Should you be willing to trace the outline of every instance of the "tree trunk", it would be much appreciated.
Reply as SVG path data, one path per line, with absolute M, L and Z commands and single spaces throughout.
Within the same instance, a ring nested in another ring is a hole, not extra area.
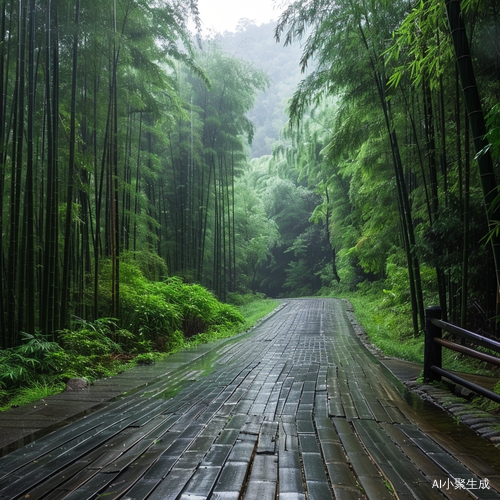
M 78 36 L 79 20 L 80 0 L 76 0 L 74 25 L 75 29 L 73 44 L 73 55 L 70 114 L 70 127 L 68 177 L 66 204 L 65 237 L 64 240 L 62 281 L 61 294 L 61 304 L 60 329 L 67 328 L 69 320 L 70 284 L 70 262 L 73 220 L 73 202 L 74 180 L 75 160 L 76 138 L 76 104 L 77 82 L 78 52 Z
M 492 208 L 492 203 L 496 196 L 498 191 L 491 155 L 487 148 L 486 131 L 485 121 L 471 57 L 467 34 L 465 28 L 459 0 L 446 0 L 447 15 L 464 98 L 466 106 L 472 138 L 477 156 L 483 194 L 488 222 L 491 228 L 491 221 L 500 220 L 500 204 Z M 493 233 L 491 240 L 496 272 L 497 290 L 500 283 L 500 235 Z

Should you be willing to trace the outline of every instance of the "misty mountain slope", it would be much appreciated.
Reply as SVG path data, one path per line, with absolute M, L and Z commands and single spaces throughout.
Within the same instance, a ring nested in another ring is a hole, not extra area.
M 225 50 L 232 55 L 252 62 L 256 67 L 265 71 L 270 76 L 271 84 L 267 91 L 259 94 L 254 107 L 248 114 L 255 127 L 255 135 L 252 147 L 252 157 L 256 158 L 265 155 L 271 154 L 273 143 L 279 139 L 279 132 L 287 122 L 287 117 L 285 111 L 287 103 L 295 91 L 298 83 L 302 77 L 299 67 L 299 62 L 301 51 L 300 45 L 296 44 L 284 48 L 282 43 L 277 43 L 274 37 L 275 23 L 269 23 L 258 26 L 251 20 L 241 20 L 237 32 L 227 32 L 217 36 Z

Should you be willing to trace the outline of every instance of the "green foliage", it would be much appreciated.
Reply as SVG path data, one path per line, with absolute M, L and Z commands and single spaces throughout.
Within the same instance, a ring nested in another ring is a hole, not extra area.
M 329 258 L 330 252 L 327 234 L 323 220 L 317 219 L 315 224 L 311 224 L 311 217 L 321 199 L 314 191 L 307 188 L 297 179 L 299 173 L 293 169 L 294 164 L 288 161 L 287 156 L 295 151 L 294 147 L 288 149 L 283 146 L 276 149 L 273 157 L 252 161 L 242 180 L 247 187 L 254 190 L 255 196 L 246 195 L 248 220 L 255 223 L 249 228 L 244 228 L 246 236 L 241 267 L 250 284 L 249 288 L 273 296 L 315 294 L 321 287 L 320 272 Z
M 258 303 L 265 302 L 266 298 L 264 294 L 260 293 L 248 293 L 244 294 L 234 293 L 230 293 L 228 296 L 228 303 L 232 305 L 240 308 Z M 247 316 L 244 314 L 245 318 Z
M 410 306 L 399 289 L 396 294 L 384 288 L 382 284 L 378 283 L 364 283 L 356 293 L 348 293 L 343 295 L 353 304 L 356 316 L 371 340 L 385 355 L 418 363 L 423 365 L 424 347 L 424 334 L 414 336 L 410 319 Z M 443 367 L 449 370 L 492 376 L 492 372 L 484 367 L 484 363 L 456 352 L 443 348 Z M 405 283 L 397 272 L 386 285 L 391 284 L 397 290 L 398 283 Z M 427 297 L 428 303 L 436 303 Z M 426 276 L 427 271 L 425 269 L 422 276 Z
M 60 354 L 62 350 L 58 343 L 45 340 L 47 339 L 40 335 L 34 335 L 24 334 L 24 343 L 17 347 L 6 349 L 0 352 L 0 386 L 10 388 L 17 387 L 32 380 L 39 375 L 49 375 L 53 372 L 54 368 L 51 362 L 51 358 Z
M 131 333 L 125 330 L 121 330 L 117 328 L 116 320 L 108 318 L 103 318 L 90 322 L 79 319 L 75 322 L 77 329 L 64 330 L 59 333 L 59 337 L 62 347 L 66 350 L 81 356 L 102 355 L 107 355 L 122 352 L 120 341 L 132 338 Z
M 177 350 L 183 345 L 184 339 L 204 333 L 240 323 L 244 320 L 233 306 L 219 302 L 215 296 L 201 285 L 185 283 L 180 277 L 171 277 L 161 281 L 150 281 L 145 278 L 138 264 L 130 260 L 121 264 L 120 308 L 121 312 L 120 324 L 134 335 L 126 338 L 128 348 L 137 348 L 137 343 L 150 342 L 157 350 L 168 352 Z M 109 304 L 111 295 L 111 262 L 103 266 L 100 290 L 103 304 Z
M 393 73 L 389 80 L 389 86 L 397 87 L 405 73 L 408 73 L 411 80 L 418 86 L 425 78 L 430 79 L 431 85 L 438 87 L 440 77 L 451 60 L 452 56 L 452 49 L 446 36 L 446 14 L 444 2 L 433 2 L 422 1 L 415 2 L 415 6 L 408 14 L 400 25 L 393 33 L 393 44 L 385 53 L 387 57 L 387 64 L 393 60 L 397 61 L 401 58 L 405 63 L 395 68 Z
M 0 411 L 54 394 L 63 390 L 68 379 L 74 377 L 85 377 L 90 381 L 115 374 L 131 366 L 153 363 L 162 359 L 166 354 L 154 351 L 151 342 L 140 339 L 129 332 L 118 328 L 116 321 L 108 318 L 103 318 L 93 322 L 76 319 L 73 328 L 59 332 L 60 344 L 48 341 L 41 335 L 24 335 L 24 342 L 21 346 L 0 351 Z M 276 301 L 262 299 L 260 295 L 252 295 L 242 298 L 233 297 L 235 302 L 244 303 L 240 311 L 234 306 L 218 303 L 209 292 L 197 287 L 192 289 L 177 278 L 170 280 L 170 293 L 180 300 L 181 296 L 194 297 L 198 295 L 197 303 L 207 301 L 216 306 L 210 313 L 210 323 L 205 332 L 194 336 L 187 342 L 182 332 L 178 330 L 169 336 L 157 336 L 157 345 L 161 350 L 169 352 L 233 335 L 250 327 L 260 318 L 276 307 Z M 188 306 L 193 318 L 195 315 L 193 306 Z M 168 286 L 164 284 L 163 294 Z
M 490 151 L 497 165 L 499 164 L 500 160 L 500 104 L 497 103 L 491 108 L 486 117 L 488 130 L 487 137 L 488 145 L 475 156 L 478 157 Z M 490 220 L 490 226 L 486 241 L 489 242 L 500 234 L 500 220 Z M 498 193 L 489 208 L 490 214 L 493 214 L 500 204 L 500 193 Z
M 168 276 L 168 269 L 165 260 L 159 256 L 156 252 L 149 251 L 126 251 L 121 254 L 121 266 L 124 263 L 131 264 L 135 267 L 127 267 L 125 271 L 133 272 L 138 268 L 146 280 L 153 281 L 160 281 L 164 279 Z M 120 277 L 122 281 L 124 279 L 123 274 L 124 270 L 123 267 L 120 271 Z M 132 281 L 126 277 L 125 277 L 125 281 Z M 138 277 L 137 272 L 135 277 Z
M 159 291 L 146 288 L 140 291 L 130 295 L 124 295 L 121 300 L 121 304 L 122 308 L 128 308 L 130 319 L 126 324 L 138 337 L 144 340 L 152 342 L 155 344 L 159 343 L 165 346 L 171 342 L 164 340 L 170 337 L 177 337 L 182 325 L 182 314 L 179 308 L 174 304 L 168 303 L 163 296 L 157 293 Z
M 414 362 L 423 363 L 423 336 L 414 337 L 408 304 L 397 304 L 381 289 L 380 284 L 366 284 L 360 287 L 359 293 L 346 295 L 354 306 L 356 317 L 363 326 L 371 341 L 387 355 Z
M 304 260 L 300 259 L 301 260 L 289 262 L 289 267 L 285 271 L 287 278 L 283 285 L 284 289 L 290 289 L 294 295 L 301 296 L 313 295 L 312 277 L 310 275 L 310 269 Z
M 165 300 L 168 300 L 179 308 L 181 312 L 182 324 L 182 330 L 185 336 L 189 338 L 200 333 L 206 332 L 213 329 L 217 330 L 231 324 L 235 324 L 243 322 L 243 318 L 236 308 L 228 304 L 224 304 L 218 301 L 213 294 L 200 285 L 194 284 L 185 284 L 178 278 L 173 277 L 161 284 L 157 284 L 160 292 L 164 294 Z
M 116 373 L 119 363 L 113 356 L 124 352 L 124 344 L 133 340 L 133 335 L 127 330 L 119 329 L 115 320 L 108 318 L 102 318 L 92 322 L 77 319 L 74 324 L 74 328 L 59 332 L 59 339 L 63 350 L 50 357 L 52 363 L 59 376 L 65 379 L 76 377 L 87 377 L 90 381 Z
M 52 383 L 43 381 L 38 382 L 36 381 L 30 381 L 27 385 L 17 389 L 13 397 L 8 398 L 8 393 L 0 394 L 0 399 L 3 399 L 4 403 L 9 402 L 0 407 L 0 411 L 5 411 L 12 407 L 21 406 L 31 402 L 38 401 L 51 395 L 60 393 L 64 388 L 64 382 L 56 382 Z
M 162 359 L 163 355 L 159 353 L 155 352 L 144 352 L 146 353 L 137 354 L 139 355 L 135 356 L 131 362 L 131 364 L 136 365 L 146 365 L 151 364 L 161 359 Z

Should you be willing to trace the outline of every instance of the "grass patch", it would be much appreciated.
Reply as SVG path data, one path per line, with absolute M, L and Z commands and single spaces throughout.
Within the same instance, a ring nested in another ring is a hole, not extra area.
M 414 337 L 411 333 L 411 325 L 410 318 L 397 314 L 397 316 L 392 312 L 384 308 L 380 301 L 372 297 L 353 294 L 345 297 L 353 304 L 355 314 L 357 319 L 363 327 L 370 339 L 385 355 L 417 363 L 423 363 L 423 352 L 424 336 Z M 392 326 L 397 320 L 399 324 L 397 328 Z
M 424 362 L 424 333 L 414 336 L 411 318 L 411 312 L 409 304 L 396 304 L 392 301 L 387 299 L 384 292 L 380 293 L 378 287 L 368 290 L 365 286 L 359 293 L 343 294 L 343 298 L 349 300 L 353 306 L 356 318 L 363 327 L 371 341 L 375 345 L 386 355 L 391 357 L 421 364 Z M 448 370 L 487 376 L 499 376 L 493 370 L 489 369 L 487 364 L 448 349 L 443 349 L 443 368 Z
M 40 382 L 34 382 L 24 387 L 19 388 L 14 395 L 11 396 L 8 400 L 8 404 L 0 407 L 0 411 L 5 411 L 13 407 L 21 406 L 33 402 L 41 400 L 49 396 L 62 392 L 65 388 L 65 384 L 61 382 L 46 382 L 42 381 Z
M 271 299 L 258 299 L 238 307 L 239 309 L 245 320 L 245 321 L 241 327 L 241 331 L 245 331 L 255 325 L 256 322 L 271 312 L 279 305 L 279 301 Z

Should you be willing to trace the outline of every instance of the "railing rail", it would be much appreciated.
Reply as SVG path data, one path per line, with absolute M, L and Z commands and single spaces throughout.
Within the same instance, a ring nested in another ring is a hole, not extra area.
M 441 320 L 441 308 L 438 306 L 431 306 L 426 309 L 426 325 L 424 355 L 424 370 L 423 377 L 425 382 L 440 381 L 443 376 L 462 386 L 500 404 L 500 396 L 492 391 L 463 378 L 442 368 L 442 348 L 444 347 L 459 352 L 495 365 L 500 366 L 500 357 L 478 351 L 444 339 L 442 339 L 442 331 L 444 330 L 454 335 L 465 339 L 478 346 L 500 353 L 500 342 L 487 338 L 454 325 Z

